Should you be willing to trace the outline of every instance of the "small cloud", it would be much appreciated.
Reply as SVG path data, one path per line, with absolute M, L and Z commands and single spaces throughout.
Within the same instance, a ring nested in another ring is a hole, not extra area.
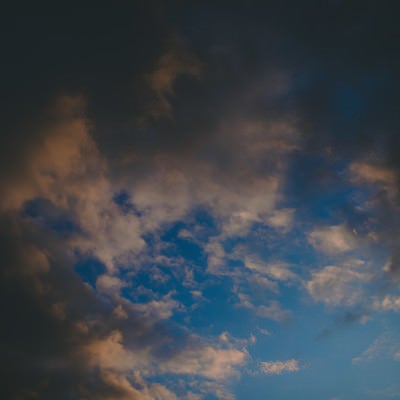
M 368 273 L 358 270 L 351 265 L 346 264 L 341 266 L 327 266 L 321 270 L 312 272 L 312 278 L 305 285 L 307 290 L 314 300 L 319 301 L 331 306 L 338 305 L 351 305 L 356 303 L 362 295 L 362 288 L 359 284 L 369 280 L 370 276 Z M 358 267 L 358 260 L 354 260 L 355 267 Z
M 397 179 L 397 173 L 393 170 L 389 168 L 366 162 L 355 162 L 350 165 L 349 170 L 351 177 L 354 182 L 373 183 L 382 183 L 388 186 L 392 186 L 396 183 Z
M 184 75 L 196 77 L 200 77 L 201 73 L 201 67 L 199 61 L 185 49 L 179 39 L 175 36 L 169 45 L 168 49 L 161 56 L 155 69 L 145 76 L 146 83 L 155 96 L 154 100 L 150 105 L 146 117 L 151 117 L 156 118 L 165 117 L 172 118 L 172 106 L 168 98 L 174 95 L 174 83 L 179 76 Z
M 281 322 L 286 320 L 290 317 L 291 313 L 289 310 L 282 309 L 280 305 L 277 301 L 271 301 L 269 305 L 267 306 L 262 305 L 256 308 L 256 315 L 263 318 L 267 318 L 275 320 Z
M 382 311 L 400 311 L 400 296 L 388 295 L 387 295 L 382 299 L 375 299 L 373 303 L 373 307 L 375 310 Z
M 160 384 L 152 384 L 148 389 L 148 395 L 149 393 L 151 399 L 156 400 L 178 400 L 178 399 L 175 394 L 164 386 Z
M 248 357 L 247 351 L 238 349 L 232 347 L 226 348 L 219 348 L 208 345 L 190 349 L 189 348 L 163 363 L 160 367 L 164 372 L 169 373 L 188 375 L 196 375 L 215 380 L 224 380 L 237 373 L 237 367 L 244 365 Z
M 290 270 L 290 265 L 284 262 L 263 263 L 263 262 L 258 260 L 253 257 L 245 257 L 244 263 L 247 268 L 253 271 L 255 271 L 272 279 L 280 281 L 285 281 L 297 278 L 296 277 L 296 274 Z
M 128 314 L 124 309 L 120 303 L 118 306 L 114 308 L 113 312 L 114 316 L 118 319 L 126 319 L 128 318 Z
M 352 250 L 356 247 L 357 243 L 356 239 L 353 233 L 349 231 L 347 227 L 343 224 L 333 226 L 318 228 L 314 230 L 308 234 L 308 241 L 314 248 L 327 254 L 331 254 L 342 253 Z
M 399 354 L 400 356 L 398 341 L 388 333 L 383 334 L 373 341 L 371 345 L 358 356 L 353 358 L 352 361 L 353 364 L 365 363 L 376 359 L 383 358 L 393 358 L 396 360 L 400 359 Z
M 117 277 L 105 274 L 100 276 L 99 276 L 96 281 L 96 289 L 101 292 L 110 295 L 119 295 L 120 291 L 123 287 L 127 286 L 127 284 Z
M 258 332 L 259 330 L 260 334 L 267 336 L 270 336 L 271 334 L 267 329 L 259 328 L 258 327 Z
M 295 209 L 286 208 L 279 210 L 275 210 L 271 215 L 267 217 L 266 222 L 271 226 L 284 233 L 288 232 L 292 228 L 293 224 Z
M 281 361 L 272 361 L 262 362 L 260 363 L 261 371 L 267 374 L 274 375 L 278 375 L 284 372 L 296 372 L 300 370 L 299 361 L 295 359 L 289 359 L 291 360 Z
M 263 318 L 271 319 L 280 322 L 287 320 L 291 315 L 291 311 L 284 309 L 282 309 L 278 301 L 274 300 L 270 301 L 268 305 L 259 305 L 257 306 L 253 304 L 249 296 L 244 293 L 238 292 L 236 294 L 240 302 L 238 306 L 246 308 L 250 310 L 253 310 L 258 317 Z
M 147 317 L 151 317 L 156 321 L 162 320 L 170 318 L 175 310 L 182 306 L 180 303 L 172 299 L 170 294 L 165 296 L 160 300 L 154 300 L 147 303 L 139 303 L 131 304 L 131 308 L 136 311 Z

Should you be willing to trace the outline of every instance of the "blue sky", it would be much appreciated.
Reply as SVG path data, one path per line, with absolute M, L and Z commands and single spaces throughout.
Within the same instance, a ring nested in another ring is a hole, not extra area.
M 7 10 L 6 73 L 2 111 L 5 135 L 1 138 L 0 252 L 2 259 L 0 298 L 4 330 L 0 335 L 2 399 L 153 400 L 316 399 L 323 400 L 400 399 L 399 179 L 400 175 L 397 105 L 399 98 L 396 6 L 366 2 L 313 2 L 226 7 L 206 2 L 191 6 L 157 1 L 149 5 L 137 1 L 107 8 Z

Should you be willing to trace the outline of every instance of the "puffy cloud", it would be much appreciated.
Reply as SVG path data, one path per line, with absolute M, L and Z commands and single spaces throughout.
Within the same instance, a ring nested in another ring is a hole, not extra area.
M 37 199 L 47 199 L 56 207 L 71 213 L 83 235 L 76 235 L 71 241 L 72 246 L 94 255 L 105 264 L 110 271 L 115 270 L 117 262 L 126 263 L 130 254 L 139 252 L 144 246 L 138 218 L 132 214 L 124 215 L 113 200 L 114 190 L 107 176 L 107 164 L 90 135 L 90 123 L 82 116 L 84 104 L 82 98 L 65 96 L 58 100 L 54 108 L 56 122 L 50 126 L 43 136 L 43 140 L 34 148 L 27 165 L 27 176 L 8 187 L 7 194 L 2 198 L 3 210 L 20 210 L 27 202 Z
M 236 349 L 228 343 L 228 348 L 198 343 L 193 343 L 179 349 L 169 355 L 157 358 L 151 347 L 135 348 L 135 351 L 131 350 L 123 344 L 123 337 L 121 331 L 112 331 L 110 335 L 102 339 L 94 340 L 82 349 L 88 356 L 90 363 L 103 369 L 127 374 L 131 374 L 135 371 L 140 371 L 141 375 L 148 376 L 162 373 L 181 375 L 199 376 L 217 381 L 226 379 L 238 373 L 237 368 L 245 364 L 248 354 L 245 350 Z
M 311 279 L 305 283 L 306 288 L 314 300 L 322 302 L 330 306 L 341 305 L 353 305 L 362 298 L 363 292 L 363 285 L 371 279 L 371 275 L 367 271 L 363 271 L 360 267 L 358 260 L 356 260 L 351 263 L 345 264 L 341 266 L 327 266 L 320 270 L 311 272 Z
M 178 302 L 172 299 L 170 295 L 166 295 L 160 300 L 154 300 L 147 303 L 138 303 L 130 304 L 130 307 L 134 310 L 144 315 L 154 317 L 156 321 L 170 318 L 172 315 L 174 310 L 182 307 Z
M 96 289 L 100 292 L 106 293 L 110 295 L 119 295 L 120 291 L 123 287 L 127 285 L 126 282 L 122 281 L 120 278 L 113 276 L 106 275 L 102 275 L 97 278 L 96 283 Z
M 308 240 L 316 249 L 325 253 L 330 254 L 343 253 L 352 250 L 357 246 L 357 242 L 356 238 L 352 232 L 344 225 L 336 225 L 333 226 L 318 228 L 314 230 L 308 234 Z
M 261 371 L 267 374 L 274 375 L 278 375 L 284 372 L 296 372 L 300 370 L 299 361 L 295 359 L 289 359 L 291 360 L 281 361 L 270 361 L 260 362 Z
M 244 365 L 248 356 L 248 352 L 239 349 L 231 348 L 225 349 L 208 346 L 190 349 L 174 357 L 161 366 L 162 371 L 176 374 L 199 375 L 210 379 L 221 380 L 226 379 L 238 373 L 236 368 Z

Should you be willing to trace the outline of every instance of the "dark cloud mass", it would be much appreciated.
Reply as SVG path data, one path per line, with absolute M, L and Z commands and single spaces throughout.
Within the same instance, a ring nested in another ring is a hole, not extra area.
M 202 297 L 207 273 L 217 282 L 229 279 L 231 297 L 226 301 L 241 316 L 245 311 L 278 322 L 287 320 L 292 314 L 271 297 L 284 282 L 308 292 L 316 302 L 349 307 L 319 335 L 325 338 L 361 322 L 378 310 L 399 310 L 395 297 L 400 273 L 399 210 L 400 156 L 399 92 L 400 48 L 399 4 L 394 1 L 287 1 L 229 5 L 185 2 L 127 1 L 92 7 L 59 3 L 46 7 L 35 4 L 7 6 L 2 11 L 1 59 L 0 255 L 0 398 L 7 400 L 47 399 L 112 400 L 233 399 L 227 387 L 249 357 L 248 346 L 225 333 L 213 338 L 200 336 L 185 325 L 208 300 Z M 349 254 L 359 243 L 367 249 L 358 259 L 386 252 L 385 268 L 366 272 L 346 258 L 339 267 L 325 242 L 342 254 Z M 292 273 L 293 248 L 318 250 L 323 256 L 307 259 Z M 184 239 L 207 259 L 205 267 L 185 259 Z M 328 267 L 312 273 L 312 281 L 306 282 L 299 269 L 322 259 Z M 373 282 L 367 295 L 346 292 L 354 280 Z M 274 262 L 282 246 L 294 240 L 286 255 L 290 262 Z M 329 274 L 348 267 L 333 290 Z M 297 361 L 288 359 L 293 368 L 271 365 L 268 371 L 298 370 Z M 265 305 L 250 296 L 256 281 Z M 252 253 L 251 246 L 264 256 L 269 251 L 266 267 Z M 334 229 L 317 228 L 332 216 Z M 288 236 L 273 242 L 270 231 Z M 100 263 L 99 271 L 90 270 L 90 259 Z M 293 239 L 288 231 L 301 232 L 303 239 Z M 296 211 L 307 222 L 292 222 Z M 150 275 L 148 288 L 138 272 Z M 170 317 L 188 311 L 187 319 Z M 175 234 L 173 247 L 165 237 Z M 179 289 L 165 290 L 173 282 Z M 181 255 L 172 254 L 181 245 Z

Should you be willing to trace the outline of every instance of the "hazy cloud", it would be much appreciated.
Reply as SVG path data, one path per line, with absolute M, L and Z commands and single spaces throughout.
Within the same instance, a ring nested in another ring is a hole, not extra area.
M 274 375 L 278 375 L 284 372 L 296 372 L 300 370 L 299 361 L 295 359 L 289 359 L 291 360 L 281 361 L 268 361 L 262 362 L 260 363 L 261 369 L 261 371 L 267 374 Z

